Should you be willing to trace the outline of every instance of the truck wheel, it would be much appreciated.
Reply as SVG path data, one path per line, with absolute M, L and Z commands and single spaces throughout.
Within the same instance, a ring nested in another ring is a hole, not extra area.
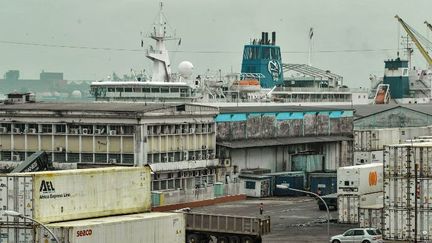
M 240 237 L 236 236 L 230 236 L 229 239 L 229 243 L 240 243 L 241 241 L 240 242 Z
M 228 238 L 223 236 L 221 236 L 217 238 L 217 243 L 229 243 Z
M 187 243 L 199 243 L 200 239 L 199 235 L 197 234 L 189 234 L 187 237 Z
M 252 237 L 248 236 L 244 236 L 243 238 L 242 236 L 241 243 L 254 243 L 254 239 Z

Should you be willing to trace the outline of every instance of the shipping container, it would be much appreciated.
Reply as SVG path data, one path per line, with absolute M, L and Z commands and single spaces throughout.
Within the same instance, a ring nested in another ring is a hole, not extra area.
M 341 223 L 346 223 L 353 224 L 358 223 L 358 219 L 359 197 L 358 195 L 338 195 L 338 222 Z
M 333 172 L 329 173 L 309 173 L 307 177 L 308 178 L 307 183 L 307 185 L 310 191 L 316 193 L 321 192 L 318 194 L 322 195 L 325 195 L 335 193 L 337 192 L 337 174 L 336 172 Z
M 393 177 L 384 179 L 384 204 L 386 207 L 397 208 L 415 208 L 415 198 L 417 195 L 417 205 L 419 208 L 430 209 L 432 210 L 432 179 L 426 178 L 422 178 L 418 179 L 417 189 L 416 190 L 415 179 L 413 178 L 402 178 Z
M 383 163 L 383 156 L 384 150 L 378 150 L 374 151 L 355 151 L 354 154 L 354 164 L 357 165 L 367 164 L 374 163 Z
M 380 192 L 372 193 L 360 195 L 359 198 L 359 207 L 365 207 L 373 205 L 381 204 L 382 206 L 383 202 L 383 193 L 382 191 Z
M 372 164 L 360 165 L 344 167 L 340 167 L 337 172 L 337 182 L 338 180 L 337 190 L 338 194 L 345 194 L 347 195 L 352 194 L 359 195 L 383 191 L 383 164 L 379 163 L 374 163 Z
M 409 139 L 413 139 L 426 134 L 430 134 L 428 127 L 405 127 L 401 128 L 384 128 L 380 129 L 358 130 L 354 131 L 354 151 L 368 151 L 383 150 L 386 145 L 398 144 L 405 141 Z
M 404 144 L 398 145 L 386 146 L 384 156 L 384 172 L 386 177 L 390 177 L 407 176 L 414 177 L 415 173 L 415 164 L 418 164 L 418 169 L 417 173 L 418 177 L 428 178 L 427 177 L 432 178 L 432 143 L 415 143 L 411 144 Z
M 144 242 L 161 243 L 169 242 L 176 243 L 181 243 L 185 242 L 185 215 L 182 213 L 165 213 L 153 212 L 151 213 L 133 214 L 127 215 L 99 218 L 90 219 L 49 224 L 47 225 L 59 239 L 63 243 L 140 243 Z M 36 243 L 41 243 L 50 242 L 51 238 L 48 232 L 44 230 L 37 230 L 36 239 Z
M 0 208 L 15 211 L 44 223 L 56 222 L 70 220 L 149 211 L 151 210 L 150 173 L 150 167 L 113 167 L 109 168 L 70 170 L 0 175 Z M 9 224 L 25 224 L 27 220 L 0 215 L 0 223 Z
M 376 204 L 378 205 L 373 205 L 361 207 L 359 207 L 359 223 L 360 227 L 365 228 L 376 228 L 382 230 L 383 230 L 384 224 L 383 205 L 381 204 Z
M 265 174 L 272 177 L 274 182 L 274 188 L 273 195 L 278 196 L 300 196 L 304 195 L 304 193 L 293 191 L 288 189 L 278 188 L 277 189 L 277 185 L 283 185 L 287 187 L 296 189 L 305 190 L 306 183 L 306 179 L 305 174 L 303 171 L 294 171 L 290 172 L 281 172 Z
M 291 158 L 292 165 L 291 166 L 291 170 L 294 171 L 315 172 L 324 170 L 324 163 L 325 159 L 324 155 L 320 154 L 301 154 L 299 155 L 292 155 Z
M 384 223 L 383 238 L 391 240 L 413 240 L 415 237 L 415 228 L 417 227 L 417 240 L 432 240 L 432 210 L 417 209 L 417 225 L 415 223 L 415 209 L 384 208 Z
M 239 178 L 242 182 L 243 188 L 243 192 L 249 197 L 255 197 L 259 198 L 264 197 L 268 197 L 272 195 L 273 185 L 272 183 L 273 179 L 271 176 L 263 175 L 246 174 L 245 176 L 244 174 L 239 176 Z

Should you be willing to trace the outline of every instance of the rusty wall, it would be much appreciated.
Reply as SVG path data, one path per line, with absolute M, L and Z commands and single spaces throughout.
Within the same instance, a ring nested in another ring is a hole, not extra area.
M 276 120 L 275 116 L 262 116 L 261 121 L 261 135 L 266 138 L 277 137 L 281 135 L 275 133 L 277 132 Z
M 232 138 L 235 139 L 245 139 L 246 137 L 246 122 L 244 121 L 239 121 L 235 122 L 232 122 L 231 125 L 231 130 Z
M 230 125 L 232 123 L 228 122 L 220 122 L 218 123 L 217 124 L 217 139 L 220 140 L 230 140 L 231 138 L 230 134 L 231 130 Z
M 329 119 L 330 119 L 328 114 L 319 114 L 317 115 L 316 124 L 316 135 L 325 135 L 329 134 Z
M 247 135 L 248 138 L 262 138 L 261 131 L 262 124 L 261 120 L 261 116 L 260 116 L 252 115 L 254 116 L 249 116 L 247 119 L 246 127 Z
M 307 136 L 312 136 L 316 134 L 316 132 L 317 116 L 314 114 L 305 114 L 304 117 L 304 135 Z

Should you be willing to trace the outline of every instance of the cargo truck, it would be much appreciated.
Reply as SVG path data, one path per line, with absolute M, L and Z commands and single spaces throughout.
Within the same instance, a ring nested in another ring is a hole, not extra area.
M 270 217 L 251 217 L 227 215 L 208 214 L 200 213 L 186 213 L 186 235 L 187 243 L 208 243 L 212 238 L 216 238 L 218 243 L 226 243 L 230 242 L 243 243 L 262 243 L 262 236 L 270 232 Z

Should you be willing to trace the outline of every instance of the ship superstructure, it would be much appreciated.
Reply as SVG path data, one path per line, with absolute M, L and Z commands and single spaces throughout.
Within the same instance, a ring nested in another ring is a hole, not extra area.
M 270 41 L 268 32 L 262 32 L 261 37 L 244 46 L 241 73 L 232 73 L 222 76 L 220 70 L 219 75 L 198 75 L 192 79 L 193 64 L 185 60 L 179 64 L 177 73 L 173 73 L 167 49 L 164 42 L 174 38 L 167 34 L 167 22 L 163 14 L 163 6 L 161 3 L 158 21 L 149 37 L 156 41 L 155 47 L 150 46 L 146 55 L 153 63 L 153 72 L 151 78 L 137 77 L 133 80 L 125 80 L 121 81 L 105 80 L 91 83 L 91 93 L 97 101 L 151 102 L 191 102 L 221 106 L 249 106 L 270 104 L 275 105 L 320 105 L 339 105 L 362 104 L 368 103 L 367 90 L 352 91 L 342 84 L 342 77 L 327 70 L 322 70 L 305 64 L 283 64 L 280 47 L 276 43 L 276 32 L 272 32 Z

